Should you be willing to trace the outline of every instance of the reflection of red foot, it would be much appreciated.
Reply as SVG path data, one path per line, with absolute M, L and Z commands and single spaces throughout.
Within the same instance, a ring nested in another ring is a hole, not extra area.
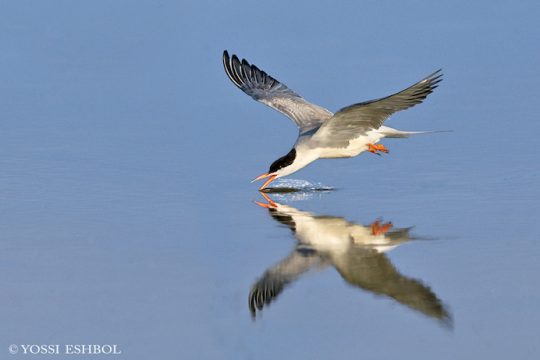
M 256 202 L 255 203 L 261 207 L 270 209 L 277 208 L 277 204 L 267 195 L 265 193 L 261 193 L 261 194 L 265 199 L 268 203 Z
M 389 231 L 393 226 L 394 225 L 390 222 L 381 224 L 378 220 L 371 224 L 371 232 L 373 236 L 383 235 Z
M 368 150 L 370 152 L 375 154 L 380 155 L 378 152 L 390 153 L 389 152 L 389 151 L 384 145 L 380 144 L 367 144 Z

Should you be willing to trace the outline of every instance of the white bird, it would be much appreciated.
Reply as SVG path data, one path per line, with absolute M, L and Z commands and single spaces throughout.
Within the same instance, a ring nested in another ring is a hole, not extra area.
M 388 153 L 388 149 L 378 142 L 385 137 L 400 138 L 424 132 L 401 131 L 382 125 L 395 112 L 407 109 L 422 102 L 437 86 L 442 79 L 441 69 L 435 72 L 413 85 L 395 94 L 378 99 L 359 103 L 343 108 L 334 114 L 327 109 L 309 102 L 280 82 L 244 59 L 240 60 L 236 55 L 229 56 L 228 51 L 223 52 L 223 62 L 225 71 L 232 82 L 239 88 L 254 99 L 288 116 L 299 127 L 299 136 L 290 152 L 272 163 L 268 171 L 252 181 L 268 178 L 259 190 L 262 190 L 275 179 L 292 174 L 320 158 L 343 158 L 354 157 L 365 151 L 380 155 L 380 152 Z
M 273 219 L 286 226 L 292 231 L 297 241 L 297 246 L 287 257 L 267 270 L 252 287 L 248 301 L 252 316 L 276 299 L 285 288 L 310 270 L 333 267 L 349 285 L 379 296 L 384 296 L 443 323 L 451 326 L 451 314 L 433 291 L 421 281 L 402 275 L 385 254 L 396 247 L 414 240 L 410 234 L 410 228 L 394 228 L 392 224 L 376 221 L 367 226 L 357 224 L 340 217 L 317 215 L 275 202 L 263 193 L 268 203 L 257 202 L 257 204 L 268 209 Z

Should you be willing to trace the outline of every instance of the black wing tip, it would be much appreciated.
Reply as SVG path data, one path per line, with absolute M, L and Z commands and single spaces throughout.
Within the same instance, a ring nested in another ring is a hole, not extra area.
M 267 281 L 269 280 L 265 277 L 254 285 L 250 292 L 248 299 L 248 305 L 252 318 L 255 319 L 258 313 L 260 314 L 264 308 L 267 308 L 278 296 L 282 292 L 283 288 L 287 285 L 287 281 L 281 282 Z
M 443 70 L 444 69 L 440 68 L 423 79 L 429 81 L 433 84 L 435 84 L 441 82 L 443 79 Z
M 230 62 L 232 61 L 240 63 L 243 65 L 252 66 L 247 60 L 243 58 L 241 59 L 235 54 L 229 55 L 229 54 L 228 50 L 224 50 L 223 53 L 223 61 L 226 62 Z
M 442 82 L 443 78 L 442 68 L 441 68 L 427 76 L 414 86 L 422 85 L 416 92 L 414 96 L 418 96 L 422 98 L 422 100 L 434 91 L 439 85 Z
M 224 49 L 223 56 L 223 62 L 225 71 L 232 82 L 238 87 L 244 91 L 250 87 L 262 87 L 266 89 L 270 89 L 277 84 L 281 84 L 280 82 L 244 58 L 240 59 L 236 54 L 229 55 L 228 51 Z M 254 95 L 248 94 L 252 96 Z
M 222 58 L 225 71 L 227 74 L 228 76 L 230 72 L 230 58 L 227 50 L 224 50 Z
M 223 55 L 223 61 L 224 69 L 226 73 L 229 78 L 238 88 L 242 89 L 244 83 L 236 68 L 234 64 L 239 62 L 238 57 L 234 54 L 230 57 L 227 50 L 224 50 Z

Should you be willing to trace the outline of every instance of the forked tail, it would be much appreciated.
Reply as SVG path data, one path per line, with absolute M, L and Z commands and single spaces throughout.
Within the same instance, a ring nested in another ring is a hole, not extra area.
M 435 133 L 452 132 L 452 130 L 446 130 L 424 131 L 403 131 L 395 129 L 389 128 L 382 130 L 380 128 L 379 132 L 385 136 L 387 138 L 407 138 L 412 135 L 429 134 Z

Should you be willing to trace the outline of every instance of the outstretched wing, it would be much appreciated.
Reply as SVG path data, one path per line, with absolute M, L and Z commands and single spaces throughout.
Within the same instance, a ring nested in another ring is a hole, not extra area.
M 371 130 L 380 128 L 386 119 L 394 113 L 398 111 L 407 109 L 422 102 L 438 85 L 442 78 L 441 70 L 438 70 L 415 84 L 406 89 L 392 95 L 379 99 L 364 102 L 352 105 L 344 108 L 335 113 L 333 117 L 324 123 L 313 137 L 318 146 L 337 147 L 348 147 L 349 141 L 365 134 Z
M 303 132 L 319 126 L 333 115 L 329 110 L 314 104 L 310 103 L 283 84 L 255 66 L 250 64 L 244 59 L 240 60 L 236 55 L 229 56 L 228 52 L 224 50 L 223 57 L 223 62 L 225 71 L 232 82 L 239 88 L 254 99 L 266 105 L 279 111 L 287 116 L 297 125 L 301 132 Z
M 249 308 L 252 315 L 255 319 L 257 311 L 262 311 L 262 309 L 276 299 L 285 287 L 313 267 L 319 266 L 323 263 L 323 259 L 313 250 L 307 251 L 299 249 L 295 249 L 289 256 L 277 264 L 267 270 L 264 274 L 253 286 L 250 292 L 248 299 Z
M 370 248 L 361 247 L 353 247 L 341 256 L 333 259 L 335 267 L 342 277 L 351 285 L 365 290 L 377 295 L 387 296 L 402 304 L 427 316 L 437 319 L 443 323 L 451 325 L 451 315 L 442 302 L 430 287 L 415 279 L 402 275 L 384 254 Z

